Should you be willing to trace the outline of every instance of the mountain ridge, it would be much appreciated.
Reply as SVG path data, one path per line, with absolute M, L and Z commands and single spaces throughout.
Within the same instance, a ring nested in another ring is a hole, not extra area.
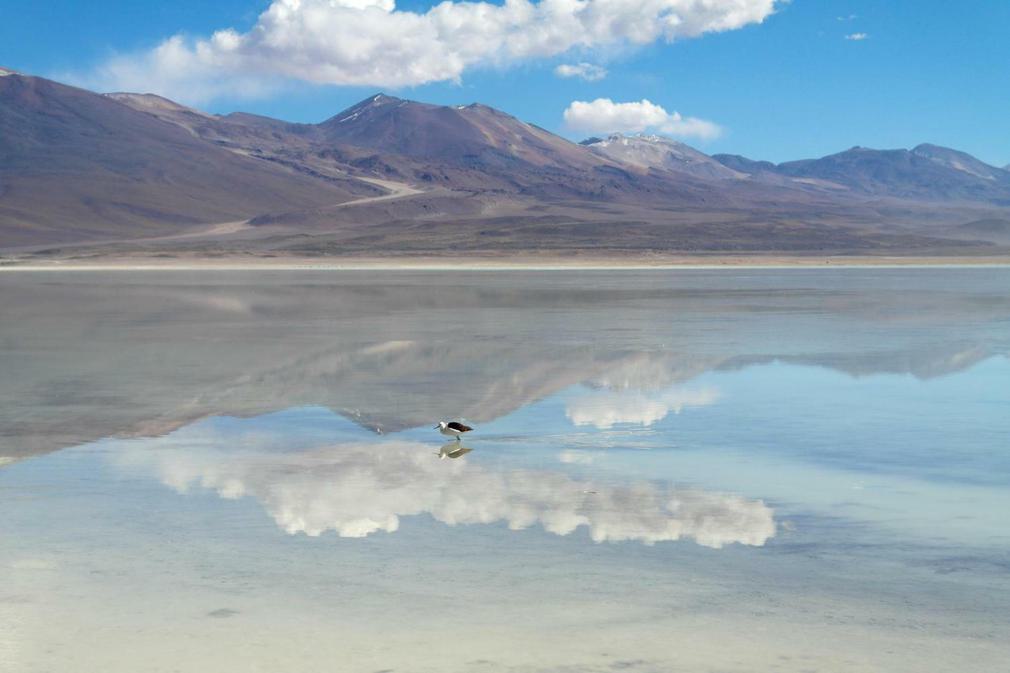
M 1010 172 L 985 163 L 962 151 L 923 142 L 911 149 L 877 149 L 855 146 L 841 152 L 814 159 L 801 159 L 774 164 L 766 161 L 755 161 L 738 155 L 718 154 L 712 158 L 729 168 L 757 176 L 774 175 L 805 179 L 816 179 L 841 186 L 866 195 L 935 200 L 973 200 L 990 201 L 1002 206 L 1010 205 Z
M 704 178 L 720 179 L 738 179 L 744 177 L 741 173 L 723 165 L 711 157 L 684 143 L 659 135 L 613 133 L 603 139 L 597 138 L 581 141 L 581 145 L 602 156 L 624 163 L 648 169 L 668 170 Z
M 0 248 L 119 239 L 119 249 L 165 234 L 221 233 L 214 223 L 246 219 L 241 235 L 185 243 L 188 249 L 255 250 L 257 254 L 346 255 L 394 249 L 408 255 L 455 249 L 507 254 L 525 250 L 618 251 L 816 251 L 981 249 L 1005 238 L 999 226 L 971 224 L 1004 221 L 1010 200 L 1010 174 L 957 150 L 924 143 L 911 150 L 851 149 L 826 157 L 773 164 L 728 154 L 711 156 L 662 135 L 615 135 L 575 143 L 484 104 L 434 105 L 377 93 L 317 124 L 294 123 L 246 113 L 210 114 L 153 94 L 97 93 L 11 72 L 0 79 Z M 58 181 L 63 188 L 46 200 Z
M 74 242 L 82 240 L 165 234 L 189 227 L 241 219 L 288 204 L 323 203 L 352 199 L 361 189 L 313 179 L 215 147 L 148 113 L 139 114 L 119 101 L 40 78 L 9 74 L 0 79 L 0 235 L 6 244 L 41 242 Z M 65 236 L 72 222 L 74 236 Z

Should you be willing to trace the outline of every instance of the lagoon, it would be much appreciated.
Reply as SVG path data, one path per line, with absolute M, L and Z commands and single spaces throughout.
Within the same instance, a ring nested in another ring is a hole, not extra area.
M 853 268 L 608 271 L 193 271 L 25 272 L 0 275 L 0 571 L 0 668 L 14 671 L 917 671 L 994 671 L 1010 656 L 1010 270 L 1004 268 Z M 459 418 L 476 427 L 456 453 L 431 425 Z

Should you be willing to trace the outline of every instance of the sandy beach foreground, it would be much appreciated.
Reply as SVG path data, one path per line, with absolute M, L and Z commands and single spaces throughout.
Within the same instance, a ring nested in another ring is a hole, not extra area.
M 609 270 L 759 268 L 816 268 L 839 267 L 853 268 L 910 267 L 967 267 L 1010 266 L 1010 255 L 972 256 L 871 256 L 693 255 L 675 256 L 658 255 L 606 257 L 574 256 L 468 256 L 460 259 L 443 257 L 272 257 L 250 256 L 208 257 L 99 257 L 84 259 L 21 260 L 14 258 L 0 259 L 0 271 L 82 271 L 261 270 L 429 270 L 433 271 L 528 270 Z

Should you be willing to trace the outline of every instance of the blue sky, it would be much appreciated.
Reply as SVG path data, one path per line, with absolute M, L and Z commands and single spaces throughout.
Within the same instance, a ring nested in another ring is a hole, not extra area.
M 333 36 L 338 62 L 324 72 L 313 67 L 327 53 L 287 54 L 248 57 L 225 75 L 193 64 L 194 43 L 226 28 L 246 36 L 270 4 L 270 0 L 178 0 L 174 3 L 103 0 L 86 3 L 75 0 L 4 0 L 0 28 L 0 65 L 102 89 L 124 85 L 166 94 L 217 113 L 239 109 L 297 121 L 321 121 L 378 90 L 419 100 L 452 105 L 480 101 L 577 140 L 590 132 L 565 123 L 564 112 L 574 102 L 606 98 L 618 104 L 648 100 L 666 111 L 712 123 L 722 131 L 718 135 L 694 133 L 687 127 L 657 123 L 650 130 L 669 131 L 709 153 L 728 152 L 777 161 L 823 155 L 857 145 L 892 149 L 928 142 L 960 148 L 996 165 L 1010 164 L 1010 1 L 982 0 L 955 4 L 938 0 L 853 1 L 795 0 L 777 5 L 771 15 L 724 31 L 639 41 L 605 40 L 555 53 L 540 45 L 514 57 L 488 51 L 460 68 L 457 77 L 430 73 L 439 64 L 416 67 L 424 72 L 405 85 L 391 81 L 389 67 L 370 84 L 366 75 L 345 73 L 350 39 Z M 557 65 L 584 63 L 605 67 L 607 76 L 596 81 L 557 77 Z M 151 66 L 151 50 L 173 35 L 183 35 L 187 60 L 164 59 Z M 425 13 L 435 3 L 399 0 L 395 10 Z M 368 15 L 371 35 L 389 25 L 373 8 Z M 273 73 L 265 85 L 259 71 L 284 61 L 282 74 Z M 525 28 L 506 37 L 506 46 L 529 33 Z M 340 28 L 354 22 L 353 14 L 341 14 Z M 401 62 L 418 64 L 422 59 L 408 53 Z M 392 1 L 388 0 L 339 0 L 345 4 Z M 388 45 L 407 42 L 390 34 Z M 351 24 L 350 38 L 365 29 Z M 304 79 L 329 80 L 339 83 L 310 83 Z M 844 38 L 865 33 L 865 40 Z

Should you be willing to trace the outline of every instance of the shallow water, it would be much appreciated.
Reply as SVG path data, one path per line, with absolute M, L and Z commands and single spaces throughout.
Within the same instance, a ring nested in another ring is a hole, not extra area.
M 0 667 L 13 671 L 916 671 L 997 671 L 1010 657 L 1010 269 L 795 269 L 620 272 L 208 272 L 8 273 L 0 279 Z M 430 426 L 456 417 L 477 427 L 458 450 Z

